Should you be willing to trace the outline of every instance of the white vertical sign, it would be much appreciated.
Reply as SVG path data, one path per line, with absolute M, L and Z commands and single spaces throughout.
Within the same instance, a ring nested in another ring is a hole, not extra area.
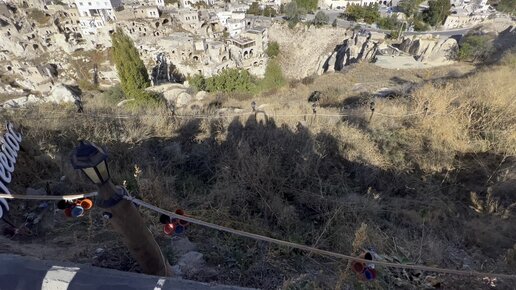
M 11 181 L 17 156 L 20 149 L 20 145 L 22 138 L 21 134 L 16 131 L 12 123 L 8 122 L 6 126 L 6 131 L 4 135 L 0 138 L 0 193 L 11 194 L 7 186 Z M 9 209 L 9 207 L 6 200 L 0 198 L 0 219 Z

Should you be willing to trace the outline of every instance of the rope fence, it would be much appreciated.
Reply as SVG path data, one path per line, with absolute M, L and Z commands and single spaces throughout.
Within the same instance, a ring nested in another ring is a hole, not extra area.
M 355 261 L 393 268 L 418 270 L 425 271 L 468 276 L 490 277 L 497 278 L 516 279 L 516 275 L 460 270 L 433 267 L 421 265 L 414 265 L 394 263 L 382 261 L 369 260 L 333 252 L 295 243 L 239 230 L 211 223 L 194 218 L 174 213 L 160 208 L 130 196 L 126 195 L 124 198 L 136 204 L 159 213 L 167 215 L 171 217 L 199 225 L 240 236 L 284 246 L 318 254 L 320 255 L 342 259 Z
M 340 259 L 360 262 L 392 268 L 418 270 L 438 273 L 467 276 L 487 277 L 505 279 L 512 279 L 516 280 L 516 275 L 512 274 L 493 273 L 485 272 L 459 270 L 446 268 L 442 268 L 413 264 L 404 264 L 374 260 L 370 260 L 334 252 L 296 243 L 291 242 L 227 227 L 197 219 L 190 216 L 180 215 L 153 205 L 136 198 L 124 194 L 123 198 L 135 204 L 164 215 L 198 225 L 259 241 L 267 242 L 273 244 L 297 249 L 308 252 L 317 254 L 328 257 L 332 257 Z M 71 200 L 95 196 L 98 192 L 90 192 L 92 193 L 59 196 L 39 195 L 1 194 L 0 198 L 35 200 Z
M 356 109 L 349 109 L 349 113 L 311 113 L 289 114 L 284 114 L 268 113 L 265 111 L 258 111 L 252 112 L 252 111 L 240 113 L 221 113 L 210 115 L 194 114 L 186 115 L 178 114 L 162 115 L 160 116 L 181 119 L 220 119 L 251 115 L 264 114 L 265 116 L 274 118 L 281 117 L 334 117 L 339 118 L 352 116 L 351 112 L 356 112 Z M 71 114 L 68 112 L 63 112 L 50 111 L 40 113 L 51 113 L 51 116 L 32 116 L 28 115 L 22 116 L 26 119 L 61 119 L 64 117 L 79 119 L 78 117 L 83 116 L 101 119 L 122 119 L 155 118 L 161 115 L 154 114 L 137 114 L 133 115 L 127 114 L 105 114 L 77 113 Z M 380 116 L 390 118 L 402 118 L 420 115 L 424 114 L 429 117 L 441 115 L 446 115 L 451 114 L 457 110 L 456 108 L 450 112 L 442 113 L 430 113 L 425 110 L 401 115 L 387 114 L 379 112 L 374 112 L 374 116 Z

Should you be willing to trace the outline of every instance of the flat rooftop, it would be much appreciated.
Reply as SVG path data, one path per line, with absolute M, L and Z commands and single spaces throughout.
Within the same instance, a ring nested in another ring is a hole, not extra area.
M 241 38 L 235 39 L 237 38 L 232 38 L 231 41 L 236 44 L 242 46 L 248 45 L 250 44 L 254 44 L 254 40 L 253 40 L 246 38 Z
M 249 29 L 245 31 L 253 34 L 259 34 L 263 33 L 266 29 L 265 27 L 261 27 L 257 26 L 259 27 L 254 27 L 250 29 Z

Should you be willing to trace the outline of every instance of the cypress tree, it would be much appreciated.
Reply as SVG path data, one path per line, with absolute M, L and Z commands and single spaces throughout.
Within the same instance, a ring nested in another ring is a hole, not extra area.
M 150 85 L 149 76 L 144 64 L 139 55 L 138 51 L 133 42 L 119 27 L 116 32 L 112 34 L 113 57 L 118 73 L 121 82 L 121 86 L 126 96 L 138 99 L 143 97 L 144 99 L 148 94 L 142 91 Z

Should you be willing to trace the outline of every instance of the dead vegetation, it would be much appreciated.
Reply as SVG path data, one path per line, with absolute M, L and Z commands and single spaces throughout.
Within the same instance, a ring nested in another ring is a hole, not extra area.
M 374 98 L 376 109 L 370 123 L 369 95 L 357 96 L 364 87 L 352 89 L 355 83 L 362 83 L 359 66 L 356 74 L 332 74 L 297 86 L 292 90 L 279 90 L 274 97 L 256 99 L 266 113 L 232 118 L 194 119 L 172 118 L 165 109 L 136 112 L 133 118 L 117 119 L 112 117 L 127 112 L 95 106 L 93 101 L 86 102 L 87 114 L 76 114 L 69 108 L 52 108 L 48 107 L 2 115 L 23 127 L 26 149 L 13 177 L 13 190 L 22 191 L 28 186 L 37 187 L 49 182 L 55 193 L 92 189 L 71 170 L 67 156 L 78 139 L 87 139 L 107 146 L 111 155 L 110 167 L 115 181 L 124 184 L 136 196 L 167 209 L 184 208 L 192 215 L 209 221 L 244 230 L 347 254 L 356 254 L 365 249 L 373 250 L 389 261 L 421 264 L 459 269 L 515 273 L 514 250 L 516 238 L 516 226 L 514 190 L 516 186 L 516 136 L 514 54 L 502 64 L 484 68 L 465 76 L 449 78 L 447 72 L 418 77 L 415 72 L 405 80 L 416 83 L 418 78 L 433 81 L 420 83 L 409 98 L 388 99 Z M 366 284 L 357 280 L 346 261 L 337 261 L 193 226 L 186 235 L 200 248 L 212 270 L 186 278 L 270 289 L 418 289 L 422 288 L 483 289 L 487 286 L 481 278 L 469 278 L 379 268 L 380 276 L 375 282 Z M 97 265 L 137 271 L 130 259 L 114 259 L 121 252 L 100 216 L 100 210 L 95 208 L 85 220 L 67 220 L 50 214 L 55 224 L 28 237 L 17 237 L 15 242 L 45 243 L 45 247 L 57 247 L 65 241 L 84 247 L 71 248 L 63 259 L 82 261 L 94 255 L 97 248 L 116 249 Z M 306 99 L 313 89 L 327 94 L 327 103 L 317 113 L 347 113 L 343 117 L 285 116 L 312 112 Z M 146 210 L 142 211 L 170 259 L 174 261 L 174 251 L 161 233 L 158 217 Z M 21 213 L 36 205 L 13 202 L 13 219 L 22 222 Z M 227 100 L 224 106 L 250 106 L 243 101 Z M 511 289 L 511 281 L 496 281 L 498 289 Z M 66 181 L 59 181 L 61 176 L 67 176 Z
M 48 14 L 41 10 L 37 9 L 33 8 L 35 9 L 29 9 L 28 13 L 27 11 L 27 16 L 31 19 L 36 22 L 41 26 L 48 24 L 48 23 L 51 18 Z

